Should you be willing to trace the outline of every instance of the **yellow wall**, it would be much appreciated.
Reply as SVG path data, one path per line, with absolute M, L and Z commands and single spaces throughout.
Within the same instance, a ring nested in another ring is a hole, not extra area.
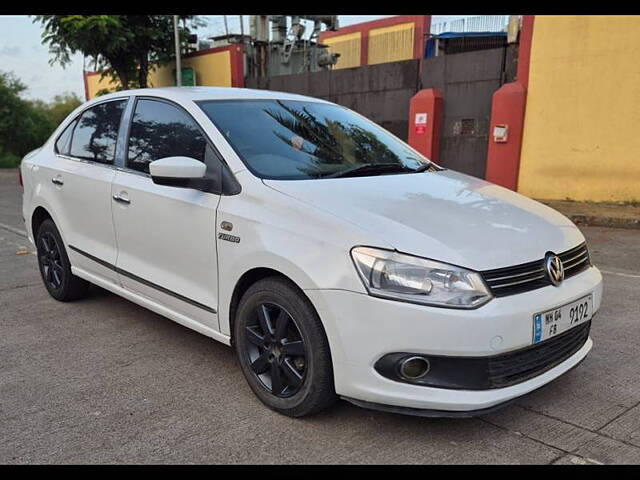
M 110 91 L 115 91 L 118 84 L 116 83 L 112 83 L 109 76 L 105 76 L 105 78 L 101 80 L 100 77 L 101 77 L 100 73 L 95 75 L 88 75 L 86 79 L 88 98 L 90 99 L 95 97 L 96 93 L 102 89 L 106 89 Z
M 414 23 L 410 22 L 381 28 L 372 29 L 369 31 L 368 50 L 368 65 L 412 59 L 414 51 Z
M 573 17 L 557 17 L 535 16 L 533 32 L 530 71 L 518 187 L 518 191 L 529 196 L 542 199 L 563 199 L 599 201 L 639 201 L 640 195 L 640 17 L 589 16 Z
M 208 86 L 232 86 L 230 51 L 226 50 L 217 52 L 182 58 L 182 64 L 183 68 L 194 68 L 196 75 L 196 84 Z M 150 87 L 170 86 L 174 85 L 173 73 L 172 72 L 175 67 L 175 62 L 171 63 L 153 70 L 149 74 L 148 81 Z M 113 92 L 118 84 L 111 83 L 109 77 L 100 80 L 100 75 L 89 75 L 87 79 L 89 98 L 93 98 L 98 91 L 105 88 Z
M 356 32 L 354 33 L 334 36 L 324 39 L 322 43 L 328 45 L 330 53 L 339 53 L 340 55 L 337 64 L 332 68 L 337 69 L 357 67 L 360 66 L 361 54 L 361 32 Z

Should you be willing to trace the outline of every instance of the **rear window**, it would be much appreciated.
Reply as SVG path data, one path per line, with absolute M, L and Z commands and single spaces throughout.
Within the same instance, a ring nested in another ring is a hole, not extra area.
M 55 151 L 60 154 L 67 155 L 69 154 L 69 149 L 71 141 L 71 137 L 77 120 L 75 120 L 69 124 L 58 138 L 55 143 Z
M 120 122 L 127 100 L 117 100 L 99 104 L 86 110 L 80 117 L 73 133 L 70 150 L 70 155 L 77 158 L 103 163 L 111 164 L 114 162 Z

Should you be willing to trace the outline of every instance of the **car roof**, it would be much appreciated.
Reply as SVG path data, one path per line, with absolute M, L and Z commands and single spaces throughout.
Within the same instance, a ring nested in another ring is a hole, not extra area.
M 244 99 L 266 99 L 289 100 L 301 100 L 325 103 L 331 103 L 321 99 L 290 93 L 264 90 L 229 87 L 165 87 L 136 89 L 120 91 L 93 98 L 87 104 L 109 99 L 134 95 L 155 96 L 181 102 L 209 100 Z

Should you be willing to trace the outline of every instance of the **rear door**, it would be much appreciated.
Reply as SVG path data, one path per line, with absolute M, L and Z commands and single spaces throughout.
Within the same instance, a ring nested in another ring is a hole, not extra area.
M 194 189 L 156 185 L 149 176 L 149 163 L 160 158 L 175 156 L 188 156 L 204 162 L 207 166 L 207 176 L 220 177 L 221 163 L 211 147 L 204 133 L 192 117 L 180 107 L 170 102 L 152 98 L 138 98 L 133 111 L 125 157 L 124 167 L 118 171 L 112 189 L 113 214 L 118 244 L 117 266 L 123 287 L 217 330 L 218 289 L 215 226 L 219 195 Z
M 115 164 L 117 141 L 121 121 L 128 98 L 102 102 L 85 110 L 68 126 L 58 138 L 55 147 L 55 158 L 51 169 L 45 169 L 43 185 L 52 190 L 48 196 L 67 247 L 67 251 L 73 266 L 106 280 L 117 283 L 117 276 L 112 267 L 116 259 L 116 243 L 111 211 L 111 184 L 115 176 Z

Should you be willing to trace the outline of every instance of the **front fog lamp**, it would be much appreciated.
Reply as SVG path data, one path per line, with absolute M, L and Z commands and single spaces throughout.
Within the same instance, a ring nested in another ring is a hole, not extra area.
M 351 252 L 357 270 L 370 295 L 428 305 L 453 308 L 476 308 L 493 298 L 478 273 L 459 267 L 435 261 L 390 251 L 365 247 L 355 247 Z

